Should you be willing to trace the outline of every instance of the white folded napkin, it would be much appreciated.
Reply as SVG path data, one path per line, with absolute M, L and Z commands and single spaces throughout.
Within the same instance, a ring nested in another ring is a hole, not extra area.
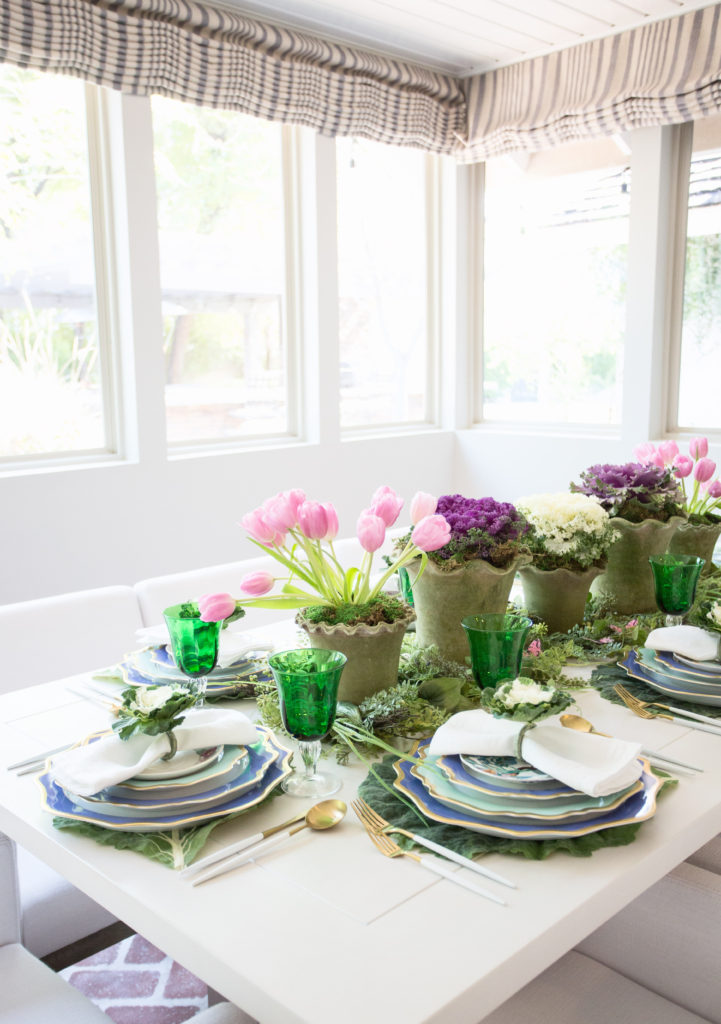
M 654 650 L 670 652 L 700 661 L 719 659 L 719 637 L 717 633 L 713 633 L 696 626 L 682 625 L 658 628 L 650 632 L 646 640 L 645 646 Z
M 580 733 L 561 726 L 558 719 L 551 718 L 526 731 L 522 744 L 522 758 L 533 766 L 568 786 L 590 796 L 603 796 L 623 790 L 634 783 L 642 774 L 642 767 L 638 760 L 641 745 L 588 733 Z M 458 712 L 436 731 L 427 750 L 431 756 L 458 754 L 498 756 L 516 756 L 518 736 L 525 723 L 495 717 L 482 710 Z
M 232 632 L 234 622 L 226 629 L 222 630 L 219 640 L 219 650 L 217 662 L 217 668 L 228 668 L 235 664 L 247 653 L 258 651 L 273 651 L 275 646 L 272 642 L 256 639 L 253 634 L 247 631 L 239 632 Z M 138 643 L 145 646 L 169 645 L 170 641 L 169 635 L 165 623 L 153 626 L 140 628 L 136 631 L 135 638 Z
M 147 768 L 169 751 L 168 735 L 149 736 L 144 734 L 136 735 L 126 741 L 113 734 L 91 743 L 61 753 L 52 757 L 52 773 L 57 782 L 67 791 L 81 796 L 88 796 L 133 777 Z M 215 708 L 197 708 L 188 712 L 183 722 L 174 731 L 178 751 L 209 748 L 221 744 L 247 745 L 257 742 L 258 735 L 255 725 L 241 711 Z

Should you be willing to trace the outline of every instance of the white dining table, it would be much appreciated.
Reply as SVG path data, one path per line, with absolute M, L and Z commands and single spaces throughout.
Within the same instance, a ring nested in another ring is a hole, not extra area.
M 53 828 L 52 815 L 43 809 L 37 776 L 16 776 L 4 767 L 39 750 L 74 740 L 108 724 L 108 712 L 72 692 L 83 676 L 10 692 L 0 698 L 0 829 L 261 1023 L 365 1024 L 369 1022 L 470 1024 L 481 1019 L 721 830 L 721 738 L 666 722 L 642 720 L 587 689 L 577 697 L 584 714 L 598 728 L 703 767 L 702 775 L 680 777 L 679 785 L 660 797 L 657 814 L 643 825 L 635 841 L 627 846 L 603 849 L 584 859 L 556 853 L 540 863 L 516 856 L 490 855 L 482 863 L 517 883 L 517 889 L 504 888 L 459 867 L 469 880 L 494 890 L 508 901 L 502 907 L 428 872 L 409 858 L 386 859 L 376 850 L 351 810 L 341 824 L 326 833 L 305 830 L 262 858 L 194 888 L 175 871 L 131 851 L 123 851 Z M 216 828 L 203 855 L 284 820 L 306 805 L 283 794 L 262 807 Z M 367 771 L 363 764 L 333 767 L 343 780 L 339 797 L 350 802 Z

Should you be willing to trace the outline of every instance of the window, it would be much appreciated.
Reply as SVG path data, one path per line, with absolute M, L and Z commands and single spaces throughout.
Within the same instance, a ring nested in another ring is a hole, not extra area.
M 691 162 L 689 186 L 678 414 L 678 425 L 684 429 L 721 429 L 721 405 L 718 398 L 718 370 L 721 365 L 721 118 L 711 118 L 694 126 L 694 150 Z
M 152 103 L 154 135 L 166 376 L 165 399 L 168 442 L 185 444 L 289 433 L 288 344 L 285 309 L 286 264 L 284 234 L 282 127 L 226 111 L 217 111 L 154 96 Z
M 421 152 L 353 138 L 341 138 L 337 142 L 340 414 L 342 428 L 376 427 L 418 423 L 430 420 L 429 357 L 429 258 L 426 169 L 428 158 Z
M 558 158 L 579 162 L 579 152 L 570 147 L 566 153 L 531 156 L 524 168 L 509 157 L 488 161 L 485 172 L 484 311 L 481 420 L 615 425 L 620 422 L 630 183 L 628 169 L 617 165 L 559 173 Z
M 43 74 L 2 64 L 0 73 L 0 457 L 32 457 L 107 450 L 109 440 L 105 422 L 109 411 L 103 401 L 94 272 L 94 259 L 84 85 L 76 79 Z

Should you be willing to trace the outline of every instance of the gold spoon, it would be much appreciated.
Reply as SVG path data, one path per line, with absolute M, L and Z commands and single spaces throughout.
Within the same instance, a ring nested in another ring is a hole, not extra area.
M 271 850 L 307 827 L 321 831 L 329 829 L 336 825 L 345 817 L 347 806 L 344 801 L 337 799 L 328 799 L 313 806 L 305 813 L 305 819 L 302 824 L 286 833 L 274 837 L 259 843 L 235 856 L 226 859 L 203 875 L 192 880 L 192 886 L 199 885 L 211 878 L 242 865 Z
M 591 723 L 583 717 L 572 714 L 562 714 L 560 717 L 561 724 L 566 727 L 581 732 L 590 733 L 609 738 L 608 734 L 603 733 L 595 729 Z M 673 759 L 662 753 L 651 750 L 643 747 L 640 754 L 654 761 L 662 761 L 669 765 L 673 765 L 677 768 L 689 769 L 693 771 L 702 771 L 702 769 L 696 767 Z M 663 768 L 662 764 L 658 767 Z

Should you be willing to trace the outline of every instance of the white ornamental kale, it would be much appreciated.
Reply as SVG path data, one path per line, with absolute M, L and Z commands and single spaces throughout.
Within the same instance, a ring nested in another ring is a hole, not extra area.
M 707 617 L 717 629 L 721 629 L 721 602 L 714 602 L 707 614 Z
M 561 712 L 573 702 L 572 696 L 562 690 L 544 686 L 526 677 L 520 677 L 512 681 L 500 683 L 494 688 L 484 688 L 481 697 L 481 706 L 493 715 L 517 721 L 534 722 Z
M 517 505 L 531 525 L 531 534 L 526 538 L 534 554 L 534 562 L 539 568 L 550 569 L 565 565 L 570 568 L 584 569 L 603 559 L 614 538 L 614 533 L 609 516 L 597 498 L 578 493 L 558 492 L 533 495 L 518 500 Z

